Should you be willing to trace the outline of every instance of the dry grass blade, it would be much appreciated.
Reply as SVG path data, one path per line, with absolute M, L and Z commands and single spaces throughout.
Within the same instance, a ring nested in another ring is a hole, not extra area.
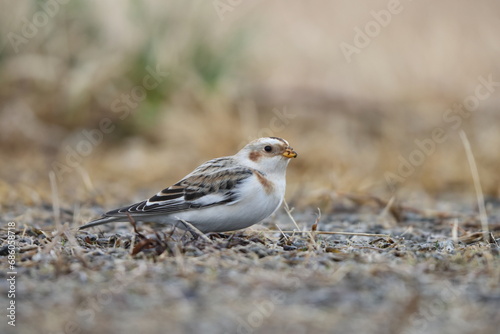
M 452 239 L 454 243 L 458 242 L 458 219 L 455 219 L 453 223 L 452 230 Z
M 342 232 L 322 231 L 317 231 L 313 232 L 316 234 L 329 235 L 345 235 L 356 236 L 375 237 L 379 237 L 386 238 L 390 237 L 390 235 L 384 234 L 375 234 L 367 233 L 347 232 Z M 281 233 L 305 233 L 309 234 L 312 232 L 306 231 L 284 231 L 280 230 Z M 263 231 L 264 233 L 268 232 L 271 233 L 275 233 L 275 231 Z
M 89 192 L 91 194 L 95 193 L 95 187 L 94 187 L 89 174 L 82 166 L 78 165 L 76 168 L 76 170 L 81 178 L 84 185 L 88 193 Z
M 476 193 L 477 201 L 482 228 L 483 235 L 483 239 L 485 242 L 489 242 L 489 236 L 488 219 L 485 206 L 484 197 L 481 185 L 478 171 L 476 163 L 471 148 L 470 143 L 465 132 L 462 129 L 460 132 L 460 136 L 464 146 L 466 153 L 472 176 Z
M 472 232 L 474 233 L 469 233 L 460 237 L 459 240 L 464 243 L 467 244 L 471 244 L 479 242 L 484 239 L 484 233 L 482 232 Z M 486 242 L 495 242 L 495 240 L 492 234 L 488 232 Z
M 285 239 L 285 240 L 289 240 L 289 238 L 277 224 L 275 224 L 275 225 Z M 261 232 L 265 233 L 268 231 L 263 231 Z
M 384 208 L 379 215 L 381 217 L 386 216 L 390 211 L 393 206 L 393 205 L 395 201 L 395 196 L 392 196 L 385 206 Z
M 67 223 L 65 223 L 63 227 L 64 227 L 63 235 L 65 236 L 68 241 L 69 246 L 71 246 L 71 249 L 76 258 L 81 262 L 84 267 L 88 268 L 90 267 L 88 261 L 86 260 L 82 250 L 82 248 L 75 237 L 74 233 L 71 231 Z
M 60 211 L 60 207 L 58 191 L 55 173 L 53 171 L 49 171 L 49 176 L 52 194 L 52 204 L 54 216 L 54 220 L 57 231 L 61 231 Z
M 319 224 L 321 217 L 321 211 L 319 207 L 318 209 L 318 213 L 315 223 L 312 225 L 311 230 L 312 232 L 316 232 L 319 225 Z
M 185 226 L 193 232 L 195 233 L 205 241 L 209 243 L 213 243 L 213 241 L 211 240 L 202 232 L 193 225 L 185 220 L 179 219 Z
M 317 244 L 315 240 L 313 235 L 312 235 L 311 231 L 300 231 L 300 228 L 297 223 L 293 217 L 291 213 L 291 211 L 285 199 L 284 202 L 284 207 L 286 212 L 288 216 L 292 221 L 296 227 L 297 228 L 297 232 L 306 233 L 307 233 L 310 239 L 314 246 L 315 247 L 317 247 Z

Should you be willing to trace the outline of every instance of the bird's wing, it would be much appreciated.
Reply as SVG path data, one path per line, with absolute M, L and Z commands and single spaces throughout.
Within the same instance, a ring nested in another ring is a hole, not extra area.
M 168 214 L 179 212 L 191 209 L 199 209 L 224 204 L 230 205 L 238 202 L 241 198 L 239 191 L 239 185 L 255 173 L 252 169 L 239 165 L 231 157 L 226 157 L 212 160 L 200 166 L 182 180 L 171 186 L 161 191 L 147 200 L 122 208 L 110 211 L 104 214 L 105 217 L 125 217 L 128 213 L 132 215 L 141 216 Z

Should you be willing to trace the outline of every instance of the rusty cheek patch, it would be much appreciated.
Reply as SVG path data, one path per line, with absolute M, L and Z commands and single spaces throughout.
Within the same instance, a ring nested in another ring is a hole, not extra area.
M 253 151 L 249 154 L 249 159 L 255 162 L 256 162 L 261 158 L 261 154 L 259 152 Z
M 262 185 L 264 189 L 267 194 L 271 194 L 273 192 L 274 188 L 274 187 L 271 181 L 270 181 L 264 176 L 260 173 L 258 172 L 254 172 L 258 180 Z

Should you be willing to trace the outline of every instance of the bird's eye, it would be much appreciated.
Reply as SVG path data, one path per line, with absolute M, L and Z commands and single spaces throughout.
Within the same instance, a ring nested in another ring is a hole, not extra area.
M 272 147 L 268 145 L 269 146 L 265 146 L 264 149 L 266 152 L 271 152 L 272 151 Z

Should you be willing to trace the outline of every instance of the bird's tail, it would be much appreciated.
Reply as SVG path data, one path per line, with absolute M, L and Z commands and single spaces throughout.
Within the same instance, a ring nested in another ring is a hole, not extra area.
M 118 217 L 104 216 L 100 218 L 99 218 L 79 227 L 78 229 L 80 230 L 96 226 L 112 222 L 122 221 L 125 219 Z

